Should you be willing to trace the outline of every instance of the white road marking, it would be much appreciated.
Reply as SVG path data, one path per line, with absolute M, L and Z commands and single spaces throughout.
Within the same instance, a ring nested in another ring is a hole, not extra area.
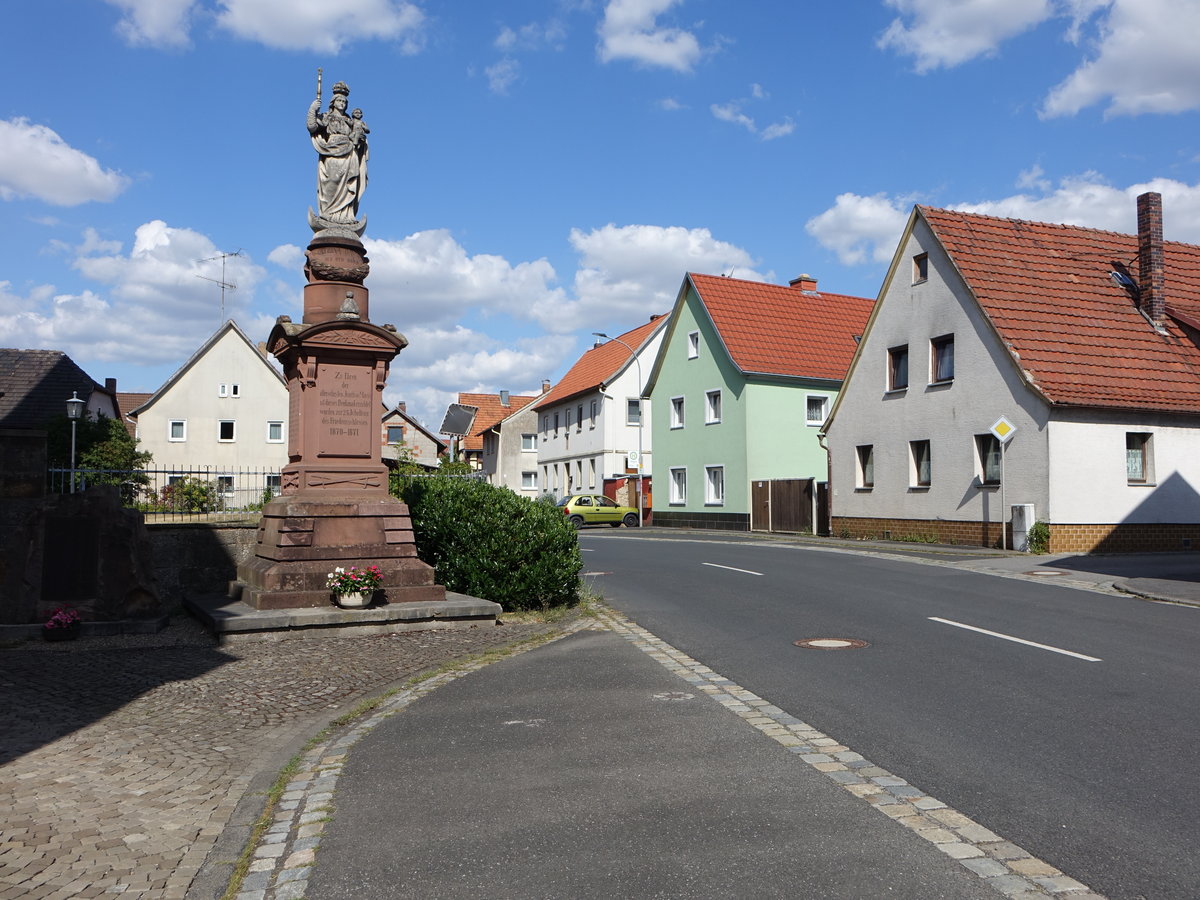
M 994 637 L 1053 652 L 1083 660 L 1093 662 L 1103 661 L 1101 659 L 1059 648 L 984 629 L 958 622 L 937 617 L 929 617 L 930 620 Z
M 757 576 L 761 576 L 763 573 L 753 571 L 744 569 L 705 562 L 702 565 L 748 574 Z
M 595 552 L 593 548 L 579 548 L 581 553 L 582 552 Z

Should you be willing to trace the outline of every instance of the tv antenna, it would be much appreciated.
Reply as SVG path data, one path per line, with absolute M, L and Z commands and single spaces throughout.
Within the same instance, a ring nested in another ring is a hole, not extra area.
M 239 250 L 231 253 L 220 253 L 215 256 L 196 261 L 201 262 L 214 261 L 220 259 L 222 264 L 220 280 L 202 275 L 197 275 L 197 277 L 216 283 L 221 286 L 221 312 L 220 321 L 222 325 L 225 320 L 225 290 L 236 290 L 237 284 L 226 281 L 226 262 L 227 258 L 243 256 L 240 247 Z

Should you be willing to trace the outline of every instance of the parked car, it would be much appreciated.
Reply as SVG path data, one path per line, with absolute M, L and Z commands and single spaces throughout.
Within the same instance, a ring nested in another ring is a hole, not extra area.
M 615 528 L 623 524 L 627 527 L 638 527 L 640 523 L 637 510 L 632 507 L 620 505 L 606 496 L 593 494 L 572 494 L 562 498 L 557 504 L 577 529 L 585 524 L 608 524 Z

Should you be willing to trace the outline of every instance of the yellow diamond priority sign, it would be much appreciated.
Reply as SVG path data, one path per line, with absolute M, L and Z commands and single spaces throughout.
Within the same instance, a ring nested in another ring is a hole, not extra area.
M 1007 442 L 1015 433 L 1018 429 L 1012 423 L 1002 416 L 992 425 L 990 431 L 1002 444 Z

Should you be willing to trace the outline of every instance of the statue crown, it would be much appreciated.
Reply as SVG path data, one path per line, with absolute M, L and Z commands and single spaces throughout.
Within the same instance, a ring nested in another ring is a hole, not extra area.
M 340 81 L 333 85 L 332 90 L 333 94 L 340 94 L 344 96 L 348 95 L 351 91 L 344 81 Z

